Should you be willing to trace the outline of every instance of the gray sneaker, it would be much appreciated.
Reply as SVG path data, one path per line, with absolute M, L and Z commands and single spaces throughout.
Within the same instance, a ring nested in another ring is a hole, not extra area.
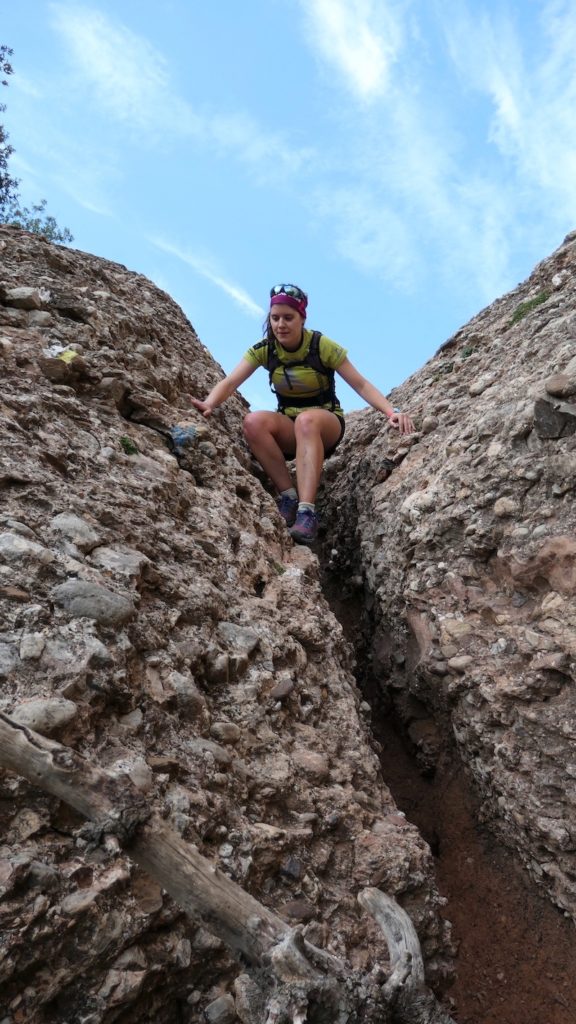
M 278 507 L 280 514 L 285 521 L 287 526 L 290 527 L 295 523 L 298 506 L 298 498 L 293 498 L 284 494 L 278 501 Z
M 304 509 L 297 512 L 294 526 L 291 527 L 290 532 L 293 539 L 298 543 L 309 545 L 315 542 L 317 536 L 319 521 L 316 512 L 308 509 Z

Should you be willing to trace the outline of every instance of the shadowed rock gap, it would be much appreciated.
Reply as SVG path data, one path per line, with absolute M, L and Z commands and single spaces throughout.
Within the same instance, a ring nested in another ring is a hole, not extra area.
M 346 962 L 359 974 L 387 978 L 391 952 L 379 923 L 358 904 L 358 893 L 379 887 L 395 899 L 414 922 L 431 985 L 452 972 L 450 932 L 441 919 L 430 851 L 415 827 L 402 818 L 382 777 L 351 668 L 349 646 L 322 596 L 315 554 L 292 544 L 241 440 L 245 402 L 234 396 L 208 423 L 196 415 L 192 443 L 181 455 L 168 448 L 165 430 L 190 416 L 190 396 L 207 394 L 222 374 L 175 303 L 149 281 L 119 266 L 73 250 L 58 251 L 38 237 L 0 226 L 0 351 L 2 451 L 0 461 L 0 709 L 22 727 L 48 737 L 121 781 L 129 778 L 164 824 L 255 899 L 304 932 L 306 940 Z M 98 844 L 55 795 L 48 796 L 13 765 L 0 772 L 0 1018 L 4 1024 L 163 1024 L 202 1020 L 207 1007 L 250 1024 L 259 1021 L 237 987 L 239 966 L 219 939 L 177 907 L 173 895 L 128 858 L 105 830 Z M 83 310 L 83 319 L 61 315 L 62 273 L 66 270 L 66 308 Z M 428 1018 L 409 1011 L 408 1024 Z
M 245 403 L 235 396 L 207 424 L 196 416 L 193 443 L 178 459 L 168 450 L 163 428 L 190 416 L 190 396 L 206 394 L 222 374 L 175 303 L 143 278 L 93 256 L 55 248 L 22 232 L 0 228 L 0 359 L 3 372 L 0 567 L 6 622 L 0 637 L 1 708 L 140 787 L 163 820 L 258 899 L 304 927 L 307 938 L 367 970 L 387 957 L 381 935 L 356 905 L 359 888 L 378 886 L 401 901 L 417 927 L 430 983 L 440 986 L 453 971 L 450 932 L 439 910 L 456 921 L 457 939 L 470 936 L 437 897 L 431 853 L 416 825 L 399 813 L 372 745 L 372 728 L 352 673 L 352 649 L 322 596 L 316 556 L 292 544 L 241 440 Z M 556 903 L 576 918 L 574 803 L 576 720 L 576 550 L 573 494 L 576 484 L 576 358 L 574 354 L 576 243 L 573 236 L 524 284 L 458 333 L 397 396 L 423 426 L 411 439 L 397 439 L 374 412 L 351 415 L 342 447 L 325 469 L 331 492 L 323 521 L 336 549 L 324 558 L 338 587 L 339 610 L 356 648 L 367 696 L 375 683 L 374 719 L 382 728 L 392 705 L 416 754 L 418 773 L 409 775 L 394 735 L 379 731 L 388 774 L 406 811 L 430 840 L 452 885 L 457 871 L 443 856 L 470 832 L 490 857 L 495 848 L 461 810 L 495 829 Z M 112 847 L 89 851 L 69 813 L 14 776 L 0 776 L 2 916 L 8 950 L 0 968 L 11 1016 L 35 1024 L 75 1019 L 86 1024 L 171 1024 L 224 998 L 229 1007 L 238 966 Z M 543 932 L 537 918 L 518 939 L 524 961 L 536 946 L 540 1003 L 506 964 L 486 981 L 461 973 L 469 1024 L 506 1024 L 504 1007 L 489 1002 L 497 983 L 517 997 L 515 1019 L 529 1020 L 520 999 L 538 1006 L 530 1024 L 559 1023 L 574 994 L 562 988 L 553 962 L 568 964 L 555 910 L 552 930 Z M 478 812 L 465 792 L 447 736 L 452 735 L 481 796 Z M 485 879 L 463 914 L 502 897 Z M 84 310 L 85 320 L 60 315 L 61 274 L 67 270 L 66 307 Z M 504 940 L 476 926 L 481 951 Z M 527 919 L 525 896 L 503 918 Z M 536 307 L 526 301 L 545 290 L 548 298 Z
M 355 651 L 357 661 L 356 676 L 371 722 L 384 777 L 401 812 L 417 827 L 433 852 L 438 889 L 446 901 L 444 916 L 451 922 L 457 947 L 456 980 L 449 993 L 458 1024 L 550 1024 L 573 1024 L 576 991 L 573 923 L 541 894 L 521 866 L 482 821 L 481 805 L 453 744 L 449 723 L 412 699 L 410 713 L 422 715 L 406 726 L 407 707 L 401 716 L 393 700 L 406 697 L 390 689 L 388 681 L 373 672 L 371 651 L 388 642 L 385 636 L 379 637 L 371 613 L 373 598 L 363 585 L 360 569 L 356 575 L 350 567 L 358 562 L 355 551 L 343 553 L 349 567 L 344 574 L 335 569 L 330 537 L 324 538 L 322 555 L 324 592 Z M 433 758 L 426 756 L 426 736 Z M 418 739 L 417 746 L 410 737 L 410 729 Z

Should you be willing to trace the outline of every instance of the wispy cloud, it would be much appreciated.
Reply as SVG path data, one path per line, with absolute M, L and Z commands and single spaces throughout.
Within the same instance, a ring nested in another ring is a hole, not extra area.
M 296 176 L 317 163 L 318 157 L 317 151 L 311 146 L 297 146 L 287 135 L 275 130 L 263 131 L 252 117 L 244 113 L 230 115 L 216 114 L 206 125 L 205 134 L 214 143 L 227 152 L 233 151 L 239 160 L 250 167 L 259 181 L 263 182 Z
M 540 191 L 540 201 L 544 200 L 543 190 L 558 197 L 564 215 L 576 217 L 576 66 L 573 61 L 576 44 L 576 5 L 573 0 L 553 0 L 540 10 L 541 34 L 528 51 L 526 42 L 522 45 L 519 31 L 510 15 L 486 10 L 480 19 L 465 6 L 460 6 L 444 26 L 451 56 L 464 82 L 469 89 L 489 98 L 492 110 L 487 130 L 489 139 L 509 163 L 509 169 L 524 191 Z
M 380 75 L 381 61 L 371 64 L 369 47 L 366 51 L 371 87 L 347 77 L 354 94 L 373 100 L 356 119 L 353 106 L 341 111 L 341 166 L 346 166 L 346 184 L 334 188 L 329 180 L 315 191 L 314 207 L 336 239 L 339 252 L 367 272 L 408 288 L 421 284 L 428 275 L 424 253 L 435 252 L 433 273 L 452 283 L 456 279 L 475 288 L 488 301 L 512 283 L 513 254 L 522 249 L 526 230 L 539 218 L 550 232 L 551 220 L 571 227 L 576 217 L 576 0 L 552 0 L 542 7 L 540 37 L 523 37 L 511 11 L 474 8 L 464 0 L 443 0 L 415 24 L 402 21 L 401 5 L 386 8 L 396 18 L 392 41 L 406 40 L 401 62 L 395 60 L 392 46 L 385 75 Z M 349 49 L 344 32 L 331 57 L 332 29 L 346 23 L 341 4 L 314 0 L 307 8 L 314 46 L 346 76 L 347 61 L 354 58 L 355 36 L 351 29 Z M 346 4 L 347 15 L 355 14 L 359 33 L 375 13 L 371 4 Z M 429 39 L 439 35 L 445 54 L 431 53 Z M 449 57 L 440 80 L 435 61 Z
M 391 66 L 397 58 L 402 41 L 401 22 L 388 0 L 301 0 L 301 6 L 305 15 L 308 42 L 325 62 L 339 72 L 358 99 L 365 101 L 372 100 L 384 94 L 388 86 Z
M 405 292 L 415 292 L 432 273 L 452 283 L 455 278 L 475 283 L 487 300 L 497 292 L 511 252 L 508 231 L 515 208 L 513 195 L 507 185 L 461 163 L 463 140 L 423 89 L 412 92 L 393 82 L 389 99 L 366 115 L 356 130 L 348 123 L 340 152 L 334 155 L 334 164 L 346 164 L 346 182 L 337 186 L 328 180 L 313 191 L 309 214 L 322 219 L 326 231 L 334 236 L 338 253 L 361 269 Z M 435 251 L 434 268 L 426 265 L 426 252 Z
M 110 115 L 137 130 L 153 130 L 163 126 L 165 131 L 192 133 L 202 130 L 202 123 L 189 106 L 172 91 L 166 60 L 147 40 L 129 30 L 121 22 L 108 17 L 100 11 L 81 6 L 56 3 L 51 6 L 54 27 L 63 39 L 78 73 L 95 92 L 97 100 Z
M 41 132 L 32 133 L 29 143 L 29 150 L 34 160 L 24 160 L 18 151 L 12 158 L 12 168 L 22 181 L 23 192 L 33 197 L 25 201 L 35 202 L 45 193 L 46 177 L 84 208 L 101 216 L 113 216 L 110 205 L 105 198 L 108 184 L 114 176 L 114 161 L 111 154 L 107 160 L 102 160 L 102 151 L 98 154 L 81 151 L 77 145 L 54 130 L 50 135 L 50 141 L 42 137 Z
M 179 95 L 173 86 L 165 58 L 148 40 L 131 31 L 120 22 L 95 9 L 66 3 L 55 3 L 51 6 L 54 27 L 65 43 L 77 75 L 88 87 L 103 111 L 148 146 L 167 136 L 179 139 L 193 138 L 205 146 L 217 147 L 246 165 L 261 180 L 277 179 L 296 173 L 313 158 L 311 147 L 299 147 L 280 133 L 266 131 L 250 116 L 243 111 L 198 113 L 189 101 Z M 268 159 L 273 151 L 275 160 Z
M 41 97 L 42 93 L 38 86 L 28 78 L 17 72 L 10 81 L 11 86 L 17 91 L 22 93 L 27 96 L 37 99 Z
M 220 289 L 250 316 L 260 319 L 265 317 L 265 310 L 256 303 L 243 288 L 227 280 L 213 270 L 208 260 L 202 259 L 195 254 L 176 245 L 158 236 L 153 236 L 148 239 L 155 247 L 177 258 L 189 266 L 198 274 Z
M 406 221 L 399 213 L 394 211 L 383 195 L 365 186 L 351 185 L 347 187 L 325 189 L 312 195 L 310 205 L 310 215 L 327 220 L 331 225 L 338 251 L 341 256 L 362 270 L 394 283 L 401 290 L 410 291 L 414 284 L 417 259 L 413 236 Z

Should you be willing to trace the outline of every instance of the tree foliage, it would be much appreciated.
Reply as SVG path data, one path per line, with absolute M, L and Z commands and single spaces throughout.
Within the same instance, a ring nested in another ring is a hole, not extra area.
M 8 134 L 4 127 L 0 124 L 0 213 L 2 213 L 5 206 L 17 200 L 17 189 L 19 181 L 10 175 L 8 167 L 9 160 L 14 148 L 8 143 Z M 13 51 L 5 45 L 0 45 L 0 70 L 2 76 L 1 85 L 8 86 L 7 76 L 14 73 L 9 59 L 12 55 Z M 6 104 L 0 103 L 0 113 L 6 109 Z
M 5 223 L 11 226 L 21 227 L 33 233 L 41 235 L 49 241 L 59 243 L 69 243 L 73 242 L 73 236 L 68 228 L 60 228 L 52 215 L 44 214 L 47 202 L 44 198 L 38 204 L 33 204 L 31 208 L 22 206 L 17 199 L 6 204 L 2 218 Z
M 61 243 L 73 242 L 73 237 L 68 228 L 60 228 L 53 216 L 45 214 L 46 200 L 42 199 L 30 208 L 23 206 L 19 192 L 19 180 L 10 174 L 9 161 L 14 149 L 10 143 L 8 134 L 4 126 L 0 124 L 0 222 L 23 228 L 33 233 L 41 235 L 51 241 Z M 8 76 L 14 72 L 10 60 L 14 51 L 3 43 L 0 47 L 0 85 L 8 86 Z M 0 102 L 0 114 L 6 109 L 6 105 Z

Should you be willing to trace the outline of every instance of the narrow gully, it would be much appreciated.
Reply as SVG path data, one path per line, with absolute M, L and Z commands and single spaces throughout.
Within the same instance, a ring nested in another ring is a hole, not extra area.
M 428 842 L 433 853 L 438 890 L 448 900 L 442 915 L 451 922 L 453 939 L 457 945 L 456 980 L 447 995 L 451 1002 L 451 1012 L 460 1024 L 572 1024 L 576 1018 L 576 953 L 573 922 L 541 895 L 514 857 L 480 821 L 479 803 L 450 736 L 442 736 L 442 755 L 434 771 L 423 771 L 399 722 L 395 719 L 384 681 L 371 677 L 363 640 L 370 617 L 357 593 L 343 598 L 342 580 L 324 568 L 324 593 L 356 652 L 359 688 L 372 709 L 372 730 L 381 750 L 382 775 L 398 806 Z

